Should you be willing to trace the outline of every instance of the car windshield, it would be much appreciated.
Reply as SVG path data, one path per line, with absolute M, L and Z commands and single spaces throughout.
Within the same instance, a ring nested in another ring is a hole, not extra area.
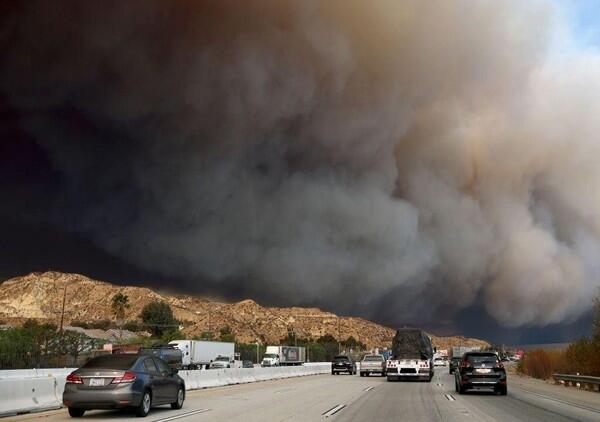
M 496 355 L 467 355 L 467 360 L 472 364 L 495 364 L 499 361 Z
M 381 356 L 365 356 L 363 360 L 363 361 L 370 362 L 381 362 L 383 361 L 383 357 Z
M 264 358 L 275 358 L 276 356 L 276 354 L 266 354 L 265 353 Z
M 217 361 L 221 361 L 228 362 L 229 360 L 229 358 L 228 357 L 220 356 L 222 357 L 218 357 L 214 360 Z
M 93 358 L 81 367 L 84 368 L 98 368 L 109 369 L 126 370 L 131 368 L 134 364 L 138 358 L 136 355 L 120 356 L 122 355 L 108 355 L 104 356 L 100 356 Z
M 333 359 L 337 362 L 344 362 L 349 361 L 349 358 L 344 356 L 337 356 Z

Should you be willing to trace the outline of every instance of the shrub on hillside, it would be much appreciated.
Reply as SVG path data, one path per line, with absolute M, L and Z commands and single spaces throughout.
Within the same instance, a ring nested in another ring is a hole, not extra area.
M 553 373 L 562 372 L 566 365 L 566 361 L 565 352 L 561 351 L 549 351 L 541 349 L 537 349 L 526 353 L 517 366 L 517 371 L 523 374 L 536 378 L 543 379 L 547 379 L 551 378 Z

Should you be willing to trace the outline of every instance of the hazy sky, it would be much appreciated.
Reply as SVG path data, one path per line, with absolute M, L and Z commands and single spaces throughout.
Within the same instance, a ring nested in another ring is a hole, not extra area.
M 445 333 L 457 331 L 513 343 L 565 340 L 586 332 L 592 298 L 600 288 L 600 171 L 597 165 L 600 101 L 600 3 L 593 1 L 376 1 L 226 1 L 186 2 L 33 2 L 0 5 L 0 180 L 0 229 L 5 240 L 0 247 L 0 278 L 49 269 L 78 272 L 112 282 L 235 299 L 251 298 L 268 305 L 313 305 L 342 313 L 362 316 L 390 325 L 423 325 Z

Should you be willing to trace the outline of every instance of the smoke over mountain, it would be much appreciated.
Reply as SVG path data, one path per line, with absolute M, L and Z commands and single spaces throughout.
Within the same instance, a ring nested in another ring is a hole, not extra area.
M 192 288 L 201 293 L 204 279 L 221 283 L 223 292 L 242 284 L 253 296 L 287 304 L 313 303 L 343 312 L 352 310 L 377 319 L 401 321 L 438 317 L 482 301 L 493 318 L 508 326 L 539 325 L 572 320 L 588 310 L 600 284 L 600 141 L 600 54 L 582 51 L 554 55 L 552 46 L 568 35 L 557 9 L 547 2 L 400 1 L 188 1 L 144 2 L 27 2 L 3 11 L 0 35 L 0 91 L 20 114 L 20 125 L 46 150 L 62 179 L 48 215 L 54 222 L 92 239 L 103 248 L 149 270 L 197 282 Z

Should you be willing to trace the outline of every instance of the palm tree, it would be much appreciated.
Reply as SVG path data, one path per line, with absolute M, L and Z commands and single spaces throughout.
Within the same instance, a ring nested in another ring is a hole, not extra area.
M 125 317 L 125 311 L 131 307 L 129 301 L 128 296 L 121 293 L 118 293 L 113 296 L 111 305 L 111 309 L 114 316 L 120 329 L 120 336 L 122 339 L 122 329 L 123 321 Z

